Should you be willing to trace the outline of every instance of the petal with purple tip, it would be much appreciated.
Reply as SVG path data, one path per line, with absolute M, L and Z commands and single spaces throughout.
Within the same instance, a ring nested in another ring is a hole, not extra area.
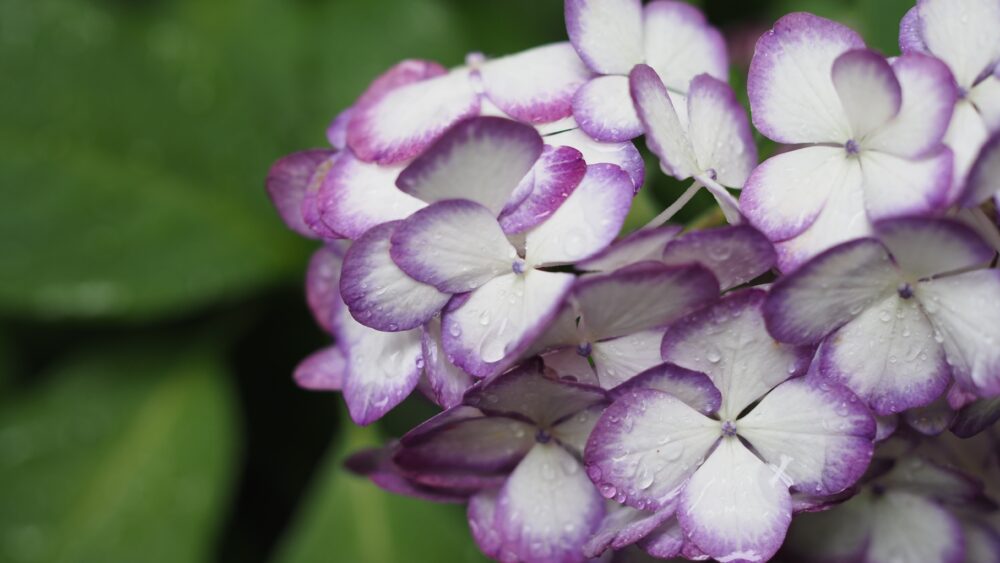
M 950 427 L 958 413 L 950 407 L 944 395 L 927 406 L 911 409 L 903 413 L 903 418 L 909 426 L 921 434 L 928 436 L 938 436 Z
M 943 142 L 954 152 L 954 183 L 949 201 L 957 203 L 962 195 L 962 188 L 983 144 L 987 141 L 990 133 L 974 105 L 968 99 L 961 99 L 956 103 L 954 112 Z
M 338 248 L 330 246 L 324 246 L 317 250 L 311 258 L 306 273 L 306 282 L 305 286 L 306 300 L 314 319 L 321 328 L 328 332 L 332 332 L 335 323 L 334 316 L 343 305 L 339 292 L 341 268 L 343 263 L 343 252 Z
M 659 157 L 662 167 L 677 179 L 684 179 L 703 172 L 687 133 L 687 128 L 682 121 L 667 89 L 654 69 L 646 65 L 637 65 L 631 72 L 629 78 L 630 92 L 638 118 L 646 135 L 646 142 L 651 151 Z
M 336 391 L 342 388 L 344 376 L 346 369 L 346 359 L 343 352 L 339 347 L 334 345 L 322 349 L 312 354 L 300 362 L 296 368 L 293 375 L 294 379 L 299 386 L 305 389 L 320 391 Z
M 565 5 L 565 17 L 568 34 L 573 45 L 582 58 L 593 71 L 603 74 L 625 74 L 637 63 L 643 59 L 643 16 L 641 0 L 566 0 Z
M 662 363 L 637 375 L 612 391 L 612 397 L 622 396 L 636 389 L 652 389 L 671 394 L 702 414 L 711 415 L 717 412 L 721 405 L 721 393 L 704 373 L 689 370 L 669 363 Z
M 639 546 L 648 554 L 659 559 L 667 559 L 676 557 L 684 552 L 685 544 L 690 542 L 685 536 L 677 518 L 673 516 L 665 521 L 640 542 Z M 706 559 L 709 557 L 694 555 L 690 550 L 684 556 L 693 560 Z
M 915 561 L 935 560 L 950 563 L 958 563 L 964 560 L 964 544 L 960 524 L 952 514 L 936 503 L 920 496 L 898 491 L 890 491 L 871 504 L 872 520 L 871 542 L 867 551 L 867 559 L 873 561 L 888 561 L 892 560 Z
M 758 162 L 758 155 L 747 115 L 732 89 L 726 82 L 708 75 L 699 75 L 691 81 L 687 104 L 690 140 L 700 171 L 714 171 L 716 181 L 723 186 L 741 188 Z
M 642 187 L 645 175 L 645 164 L 638 150 L 632 142 L 608 143 L 594 140 L 574 125 L 574 128 L 545 137 L 547 143 L 554 146 L 568 146 L 581 152 L 585 161 L 588 165 L 599 164 L 614 164 L 627 172 L 631 179 L 636 192 Z
M 706 554 L 721 561 L 764 561 L 770 559 L 782 544 L 791 519 L 791 501 L 787 485 L 774 470 L 756 457 L 734 437 L 725 438 L 685 485 L 677 512 L 677 517 L 686 535 Z
M 462 420 L 442 425 L 405 441 L 395 457 L 395 462 L 405 470 L 422 473 L 457 473 L 466 472 L 503 473 L 512 470 L 535 444 L 535 427 L 531 424 L 510 418 L 494 416 Z
M 458 198 L 474 201 L 490 210 L 494 216 L 498 215 L 521 180 L 535 164 L 542 152 L 543 144 L 541 138 L 533 128 L 525 124 L 498 117 L 477 117 L 462 121 L 450 129 L 399 174 L 396 184 L 404 192 L 429 203 Z
M 869 49 L 855 49 L 841 54 L 833 63 L 831 74 L 834 86 L 850 127 L 851 139 L 858 141 L 888 122 L 899 113 L 902 102 L 902 94 L 901 87 L 888 61 L 881 55 Z
M 584 547 L 584 554 L 588 557 L 597 557 L 609 549 L 619 550 L 635 543 L 648 535 L 659 526 L 661 522 L 672 517 L 672 511 L 649 512 L 637 510 L 630 507 L 614 503 L 609 503 L 607 512 L 599 527 Z
M 623 76 L 610 75 L 595 78 L 586 83 L 575 93 L 573 101 L 573 115 L 582 130 L 596 140 L 606 142 L 622 142 L 635 138 L 643 133 L 643 127 L 629 98 L 629 79 Z
M 289 228 L 299 234 L 311 238 L 317 238 L 317 234 L 304 221 L 302 205 L 307 189 L 323 163 L 328 161 L 335 151 L 320 149 L 314 149 L 294 153 L 278 160 L 270 169 L 266 182 L 268 196 L 282 219 Z
M 929 51 L 949 65 L 959 86 L 968 89 L 993 65 L 1000 59 L 1000 37 L 996 32 L 1000 22 L 1000 4 L 990 0 L 955 2 L 947 0 L 921 0 L 918 5 L 921 36 Z
M 466 200 L 449 200 L 436 203 L 414 214 L 398 226 L 392 237 L 391 256 L 401 269 L 415 279 L 449 293 L 460 293 L 470 291 L 501 275 L 512 272 L 513 265 L 518 258 L 516 251 L 507 239 L 491 211 L 479 204 Z
M 502 541 L 495 525 L 496 500 L 498 491 L 492 490 L 481 492 L 470 498 L 467 509 L 467 516 L 471 533 L 477 545 L 484 554 L 492 558 L 499 557 Z
M 984 144 L 969 173 L 966 191 L 963 197 L 963 205 L 973 207 L 985 201 L 990 197 L 1000 194 L 1000 130 Z
M 953 155 L 949 149 L 944 148 L 920 160 L 907 159 L 878 151 L 865 151 L 859 157 L 864 186 L 865 208 L 870 219 L 876 220 L 894 217 L 935 213 L 948 204 L 952 178 Z
M 980 266 L 985 266 L 993 259 L 995 252 L 970 228 L 956 220 L 944 219 L 903 218 L 875 223 L 876 233 L 892 255 L 893 259 L 908 276 L 914 279 L 921 279 Z
M 831 77 L 832 64 L 840 55 L 850 50 L 864 48 L 864 42 L 854 31 L 841 24 L 806 13 L 793 13 L 783 17 L 775 23 L 773 28 L 758 40 L 748 77 L 748 91 L 754 125 L 767 137 L 782 143 L 836 142 L 843 143 L 850 139 L 850 125 L 843 111 Z
M 587 165 L 579 151 L 570 147 L 557 147 L 546 146 L 542 156 L 522 181 L 522 185 L 527 184 L 528 195 L 513 208 L 505 209 L 498 219 L 505 233 L 516 234 L 531 229 L 549 218 L 573 192 L 586 173 Z
M 423 326 L 422 341 L 422 347 L 425 373 L 435 402 L 443 408 L 451 408 L 461 403 L 465 392 L 475 382 L 471 376 L 450 362 L 445 354 L 441 340 L 441 319 L 433 318 Z
M 643 31 L 645 62 L 656 70 L 670 89 L 679 92 L 686 92 L 692 79 L 701 74 L 707 74 L 720 80 L 728 80 L 728 57 L 725 41 L 721 33 L 709 24 L 700 10 L 687 3 L 669 0 L 655 0 L 644 6 Z
M 664 331 L 660 328 L 593 343 L 591 354 L 598 380 L 603 388 L 612 389 L 640 373 L 662 362 L 659 352 L 659 347 Z
M 633 264 L 646 261 L 656 261 L 660 259 L 666 246 L 680 234 L 684 228 L 676 225 L 667 225 L 650 229 L 640 229 L 612 243 L 608 248 L 589 259 L 577 263 L 577 267 L 585 271 L 608 272 Z
M 345 150 L 347 141 L 347 130 L 350 120 L 353 115 L 353 108 L 349 107 L 337 115 L 331 122 L 326 131 L 326 137 L 331 146 L 340 151 Z
M 722 290 L 727 290 L 750 281 L 768 271 L 775 265 L 776 255 L 773 246 L 764 235 L 752 227 L 745 225 L 740 225 L 707 230 L 693 231 L 669 243 L 663 251 L 661 260 L 668 264 L 700 263 L 711 271 L 719 281 Z

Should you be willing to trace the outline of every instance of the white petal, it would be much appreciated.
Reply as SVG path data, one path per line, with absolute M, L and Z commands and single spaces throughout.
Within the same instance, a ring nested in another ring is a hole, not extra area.
M 972 89 L 968 94 L 968 98 L 978 110 L 984 122 L 989 130 L 994 131 L 1000 128 L 1000 74 L 995 74 L 986 78 Z
M 695 77 L 704 73 L 723 81 L 728 80 L 728 58 L 725 42 L 721 33 L 707 22 L 704 15 L 695 7 L 686 3 L 666 0 L 654 0 L 644 7 L 644 45 L 645 61 L 657 71 L 670 89 L 683 93 L 687 91 L 690 81 Z
M 891 253 L 895 262 L 912 279 L 922 279 L 980 266 L 986 266 L 993 258 L 996 252 L 984 242 L 978 233 L 961 222 L 947 219 L 902 218 L 877 223 L 875 227 L 878 237 Z
M 628 77 L 614 75 L 595 78 L 580 88 L 574 96 L 573 105 L 573 115 L 582 130 L 598 141 L 611 142 L 620 142 L 629 140 L 641 135 L 643 129 L 634 107 L 630 102 Z
M 642 9 L 640 0 L 566 0 L 565 5 L 565 15 L 567 30 L 572 43 L 588 66 L 596 72 L 603 74 L 625 74 L 643 58 L 642 43 Z
M 443 408 L 451 408 L 461 403 L 464 393 L 474 382 L 473 378 L 448 360 L 441 341 L 441 323 L 439 318 L 433 318 L 424 325 L 422 335 L 422 349 L 425 373 L 436 403 Z
M 965 206 L 975 206 L 985 201 L 990 197 L 1000 195 L 1000 133 L 996 133 L 984 144 L 978 157 L 970 172 L 966 192 L 962 199 Z
M 597 386 L 599 382 L 594 369 L 587 358 L 578 354 L 575 348 L 564 348 L 543 355 L 542 358 L 546 368 L 554 371 L 559 378 Z
M 921 35 L 929 51 L 946 62 L 951 69 L 959 86 L 969 90 L 986 69 L 1000 60 L 1000 35 L 996 32 L 1000 24 L 1000 4 L 993 0 L 921 0 L 918 7 Z
M 872 503 L 872 533 L 866 559 L 873 561 L 931 561 L 958 562 L 963 560 L 963 539 L 959 523 L 952 514 L 934 502 L 909 493 L 890 491 Z
M 317 202 L 321 221 L 332 230 L 350 239 L 357 239 L 371 227 L 390 221 L 404 219 L 414 212 L 426 206 L 424 202 L 399 190 L 395 185 L 396 178 L 403 168 L 399 166 L 385 166 L 364 162 L 350 154 L 344 153 L 336 159 L 317 195 Z
M 651 67 L 644 65 L 637 65 L 632 71 L 629 78 L 630 90 L 635 109 L 646 133 L 646 141 L 651 151 L 660 158 L 662 167 L 677 179 L 685 179 L 702 172 L 686 129 L 682 123 L 678 113 L 678 106 L 675 106 L 668 91 L 658 75 Z M 679 106 L 682 113 L 686 108 Z
M 912 160 L 877 151 L 864 151 L 859 157 L 864 183 L 865 205 L 869 217 L 874 220 L 892 217 L 925 214 L 936 211 L 946 206 L 952 181 L 952 152 L 945 149 L 920 160 Z
M 591 355 L 601 386 L 610 389 L 619 385 L 634 376 L 652 367 L 662 363 L 659 350 L 664 330 L 650 330 L 609 340 L 593 343 Z
M 598 272 L 609 272 L 638 262 L 659 260 L 669 242 L 677 238 L 683 228 L 675 225 L 666 225 L 661 227 L 634 231 L 627 236 L 616 241 L 604 251 L 587 260 L 578 263 L 577 267 L 583 270 Z
M 687 106 L 690 125 L 688 129 L 699 169 L 704 171 L 713 170 L 718 183 L 726 187 L 741 188 L 757 163 L 757 151 L 746 112 L 738 101 L 731 87 L 726 82 L 704 75 L 695 78 L 691 83 Z
M 974 106 L 967 100 L 960 100 L 956 103 L 954 113 L 944 139 L 945 144 L 954 152 L 953 184 L 949 202 L 954 202 L 961 194 L 961 189 L 969 172 L 989 134 L 985 124 Z
M 858 141 L 886 123 L 898 113 L 902 102 L 901 86 L 887 60 L 879 54 L 870 50 L 860 49 L 849 51 L 839 56 L 834 62 L 831 74 L 835 88 L 851 127 L 852 140 Z

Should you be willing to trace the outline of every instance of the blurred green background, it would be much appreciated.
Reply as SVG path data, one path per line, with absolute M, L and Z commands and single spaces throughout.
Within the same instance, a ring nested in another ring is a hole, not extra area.
M 376 426 L 360 429 L 345 423 L 339 396 L 299 391 L 289 377 L 296 362 L 326 342 L 306 311 L 301 290 L 305 262 L 314 245 L 286 232 L 265 197 L 263 182 L 270 164 L 282 154 L 325 144 L 324 128 L 377 74 L 403 57 L 431 58 L 455 66 L 472 49 L 496 56 L 564 38 L 560 0 L 0 0 L 0 368 L 0 562 L 300 562 L 480 561 L 466 530 L 462 507 L 434 505 L 391 496 L 339 469 L 344 453 L 401 433 L 434 410 L 416 396 Z M 709 17 L 729 35 L 734 49 L 733 85 L 741 89 L 753 39 L 787 11 L 809 10 L 856 26 L 876 48 L 894 54 L 898 20 L 911 1 L 893 0 L 702 1 Z M 650 166 L 650 183 L 635 208 L 632 225 L 651 215 L 680 191 Z M 705 198 L 683 217 L 691 220 L 709 202 Z

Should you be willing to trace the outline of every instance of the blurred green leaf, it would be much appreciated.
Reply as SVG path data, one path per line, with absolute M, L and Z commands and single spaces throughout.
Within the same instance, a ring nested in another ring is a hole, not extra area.
M 38 387 L 16 396 L 6 396 L 0 406 L 0 551 L 0 559 L 17 563 L 54 561 L 108 563 L 132 561 L 182 563 L 212 560 L 213 541 L 228 501 L 237 447 L 230 391 L 218 364 L 204 355 L 164 347 L 134 347 L 90 354 L 55 368 Z
M 392 494 L 377 488 L 366 479 L 348 473 L 342 465 L 346 455 L 366 446 L 379 445 L 382 441 L 373 427 L 358 427 L 345 421 L 345 433 L 341 442 L 318 472 L 313 488 L 306 493 L 305 504 L 296 518 L 276 557 L 277 563 L 308 563 L 325 562 L 380 563 L 401 561 L 420 562 L 477 562 L 486 561 L 474 545 L 461 506 L 437 504 Z

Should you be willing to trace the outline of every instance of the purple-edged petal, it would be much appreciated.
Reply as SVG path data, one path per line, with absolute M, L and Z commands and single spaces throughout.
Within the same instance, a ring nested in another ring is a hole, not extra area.
M 926 54 L 928 51 L 927 47 L 922 38 L 922 25 L 920 21 L 920 11 L 918 6 L 914 6 L 908 10 L 900 20 L 899 43 L 900 51 L 904 54 Z
M 688 369 L 705 373 L 722 393 L 722 403 L 719 413 L 724 420 L 734 420 L 749 405 L 763 396 L 775 386 L 785 380 L 805 373 L 812 356 L 812 348 L 780 344 L 769 335 L 765 327 L 762 309 L 766 294 L 759 290 L 742 290 L 728 295 L 714 305 L 701 310 L 675 322 L 667 331 L 662 344 L 661 353 L 663 360 Z
M 349 107 L 337 115 L 331 122 L 327 128 L 326 133 L 327 139 L 331 146 L 339 151 L 345 149 L 347 145 L 347 130 L 350 120 L 353 115 L 353 108 Z
M 650 229 L 640 229 L 616 241 L 603 251 L 588 259 L 577 263 L 577 267 L 581 270 L 599 272 L 609 272 L 636 263 L 646 261 L 656 261 L 660 259 L 667 244 L 678 237 L 684 228 L 676 225 L 665 225 L 661 227 Z
M 615 165 L 626 171 L 630 177 L 637 192 L 643 184 L 645 173 L 645 164 L 640 153 L 632 142 L 608 143 L 594 140 L 573 124 L 574 128 L 545 137 L 547 143 L 554 146 L 568 146 L 581 152 L 585 161 L 589 165 L 606 163 Z
M 447 74 L 449 70 L 434 61 L 417 59 L 406 59 L 394 65 L 373 81 L 358 99 L 355 105 L 366 106 L 374 104 L 396 89 L 415 83 Z
M 405 441 L 395 457 L 395 462 L 405 470 L 417 472 L 467 472 L 504 473 L 514 468 L 533 446 L 535 442 L 535 427 L 529 423 L 505 417 L 484 417 L 463 420 L 443 425 Z
M 608 274 L 580 278 L 573 290 L 573 296 L 579 305 L 585 329 L 594 340 L 604 340 L 664 326 L 681 316 L 715 299 L 719 292 L 718 284 L 712 274 L 705 268 L 696 264 L 670 266 L 655 262 L 642 263 Z
M 334 345 L 322 349 L 308 356 L 297 365 L 293 374 L 293 378 L 299 386 L 305 389 L 320 391 L 337 391 L 342 388 L 344 376 L 347 368 L 346 359 L 343 352 L 338 346 Z
M 834 86 L 850 126 L 851 139 L 858 141 L 886 123 L 899 112 L 902 102 L 902 92 L 901 87 L 888 61 L 880 54 L 868 49 L 857 49 L 843 53 L 833 63 L 831 74 Z
M 598 380 L 603 388 L 610 389 L 619 385 L 636 375 L 662 362 L 659 352 L 659 345 L 662 340 L 664 329 L 654 329 L 612 339 L 593 343 L 590 357 L 593 361 Z
M 344 378 L 343 393 L 351 417 L 357 424 L 366 425 L 377 420 L 407 397 L 417 385 L 422 371 L 419 362 L 421 358 L 420 330 L 397 332 L 380 332 L 360 324 L 349 315 L 343 314 L 339 320 L 337 329 L 338 343 L 344 350 L 349 368 Z
M 604 502 L 584 472 L 578 460 L 556 443 L 536 444 L 514 471 L 499 493 L 496 504 L 495 523 L 502 539 L 500 559 L 504 561 L 523 561 L 527 563 L 554 561 L 582 561 L 582 546 L 599 525 L 604 513 Z
M 672 516 L 655 529 L 638 544 L 644 552 L 658 559 L 667 559 L 676 557 L 680 555 L 692 560 L 702 560 L 708 558 L 687 539 L 676 516 Z M 685 552 L 685 547 L 689 548 Z
M 571 274 L 547 272 L 531 269 L 520 275 L 512 273 L 494 278 L 468 295 L 466 300 L 455 309 L 446 311 L 443 317 L 443 343 L 445 349 L 456 365 L 475 376 L 486 377 L 509 365 L 510 361 L 524 352 L 552 321 L 572 285 L 574 278 Z
M 964 557 L 964 545 L 961 527 L 957 519 L 949 512 L 936 503 L 920 496 L 898 491 L 890 491 L 871 504 L 872 515 L 871 542 L 867 551 L 867 559 L 871 561 L 940 561 L 946 563 L 960 563 Z
M 990 427 L 1000 419 L 1000 397 L 990 399 L 981 399 L 965 406 L 960 410 L 950 429 L 954 434 L 962 438 L 969 438 Z
M 853 189 L 859 191 L 863 180 L 860 166 L 840 147 L 814 146 L 795 150 L 772 157 L 756 168 L 747 181 L 740 196 L 740 209 L 753 225 L 762 231 L 773 241 L 785 240 L 799 235 L 815 222 L 829 199 L 838 192 Z
M 1000 194 L 1000 130 L 984 144 L 969 173 L 966 190 L 963 199 L 963 204 L 968 207 L 974 207 L 985 201 L 990 197 Z
M 317 250 L 311 258 L 307 267 L 305 289 L 306 299 L 313 317 L 319 326 L 327 332 L 332 332 L 335 322 L 334 318 L 338 308 L 342 307 L 342 303 L 339 290 L 341 269 L 343 262 L 343 252 L 338 248 L 330 246 L 324 246 Z
M 903 277 L 894 265 L 887 250 L 878 240 L 862 239 L 843 244 L 824 252 L 791 274 L 779 279 L 770 290 L 764 312 L 769 332 L 779 340 L 798 343 L 817 343 L 829 333 L 896 291 Z
M 392 332 L 413 329 L 423 324 L 442 309 L 450 298 L 449 294 L 440 292 L 433 286 L 414 280 L 399 268 L 390 256 L 390 239 L 401 222 L 395 221 L 376 226 L 365 233 L 352 245 L 345 255 L 340 282 L 341 295 L 351 314 L 361 323 L 377 330 Z
M 391 256 L 401 269 L 415 279 L 449 293 L 460 293 L 472 290 L 503 274 L 512 272 L 514 262 L 518 259 L 517 252 L 507 239 L 491 211 L 479 204 L 468 200 L 449 200 L 436 203 L 416 213 L 397 227 L 392 237 Z
M 646 135 L 646 142 L 651 151 L 660 158 L 662 168 L 678 179 L 685 179 L 698 174 L 702 171 L 687 131 L 687 127 L 680 117 L 667 89 L 654 69 L 646 65 L 637 65 L 631 72 L 629 78 L 629 89 L 636 113 Z
M 949 125 L 957 96 L 957 92 L 950 72 L 944 64 L 932 57 L 920 55 L 905 55 L 894 60 L 891 66 L 902 90 L 902 104 L 894 119 L 881 128 L 871 133 L 864 141 L 865 147 L 911 158 L 922 157 L 937 149 Z
M 897 430 L 899 423 L 899 416 L 894 414 L 882 416 L 875 415 L 876 427 L 876 434 L 874 440 L 877 444 L 891 437 Z
M 996 253 L 972 229 L 957 221 L 948 219 L 933 219 L 903 218 L 875 223 L 876 233 L 892 255 L 894 260 L 909 277 L 919 279 L 970 268 L 987 265 Z
M 605 401 L 606 395 L 600 388 L 549 378 L 543 375 L 537 362 L 528 362 L 471 390 L 466 395 L 465 404 L 479 408 L 485 412 L 523 417 L 545 427 Z
M 562 420 L 552 427 L 551 435 L 573 454 L 582 457 L 587 441 L 600 417 L 607 405 L 603 402 L 592 406 Z
M 481 492 L 471 497 L 467 507 L 467 515 L 470 531 L 477 545 L 484 554 L 492 558 L 499 557 L 502 541 L 499 531 L 495 528 L 495 520 L 496 502 L 498 491 L 491 490 Z
M 740 225 L 707 230 L 693 231 L 669 243 L 663 251 L 661 260 L 668 264 L 698 263 L 709 269 L 716 277 L 722 290 L 727 290 L 750 281 L 768 271 L 775 265 L 776 255 L 773 246 L 763 234 L 750 226 Z
M 572 115 L 572 98 L 578 88 L 590 78 L 592 74 L 580 58 L 570 43 L 563 42 L 542 46 L 512 55 L 488 61 L 481 66 L 479 73 L 486 96 L 505 113 L 520 121 L 531 123 L 547 123 Z
M 876 430 L 874 420 L 864 404 L 855 395 L 845 388 L 813 380 L 800 378 L 781 384 L 765 397 L 751 412 L 736 423 L 740 436 L 748 440 L 758 454 L 771 463 L 782 476 L 789 486 L 811 494 L 834 494 L 842 491 L 857 481 L 867 468 L 873 452 L 873 438 Z
M 402 169 L 398 166 L 382 166 L 361 161 L 352 154 L 344 153 L 336 159 L 316 197 L 320 222 L 328 228 L 350 239 L 357 239 L 371 227 L 390 221 L 403 219 L 427 204 L 397 189 L 394 184 L 397 176 Z
M 329 160 L 336 151 L 320 149 L 314 149 L 298 152 L 281 158 L 270 169 L 266 182 L 266 186 L 269 197 L 282 219 L 289 228 L 299 234 L 309 238 L 317 238 L 317 233 L 313 231 L 305 221 L 303 215 L 302 203 L 307 190 L 318 172 L 322 176 L 327 170 L 320 171 L 321 165 Z
M 723 186 L 741 188 L 758 162 L 758 155 L 747 115 L 732 89 L 726 82 L 708 75 L 699 75 L 691 81 L 687 104 L 690 140 L 700 171 L 714 171 L 716 181 Z
M 940 339 L 949 365 L 955 378 L 966 388 L 974 389 L 983 396 L 988 397 L 1000 394 L 1000 269 L 981 270 L 934 280 L 918 284 L 915 294 L 936 330 L 936 338 Z
M 934 213 L 947 205 L 952 178 L 953 155 L 949 149 L 944 148 L 920 160 L 910 160 L 879 151 L 864 151 L 859 160 L 863 177 L 865 206 L 869 218 L 876 220 L 893 217 Z
M 593 71 L 603 74 L 625 74 L 637 63 L 643 60 L 643 16 L 641 0 L 566 0 L 565 5 L 565 19 L 569 37 L 580 56 Z
M 612 397 L 623 396 L 636 389 L 653 389 L 671 394 L 702 414 L 711 415 L 718 411 L 721 405 L 721 393 L 704 373 L 689 370 L 669 363 L 662 363 L 635 376 L 612 391 Z
M 348 129 L 348 145 L 363 161 L 384 164 L 403 162 L 420 154 L 451 126 L 463 119 L 478 114 L 480 101 L 466 70 L 457 70 L 447 74 L 408 84 L 390 91 L 373 103 L 357 104 Z
M 629 80 L 625 76 L 600 76 L 591 80 L 576 92 L 573 99 L 573 115 L 582 130 L 597 141 L 612 142 L 620 142 L 632 139 L 643 133 L 643 127 L 629 98 Z
M 540 224 L 553 214 L 572 193 L 586 173 L 587 165 L 581 153 L 574 148 L 546 146 L 542 156 L 522 181 L 522 186 L 527 185 L 528 195 L 511 209 L 505 209 L 499 218 L 500 225 L 507 234 L 521 233 Z
M 428 381 L 434 401 L 443 408 L 451 408 L 461 403 L 465 392 L 471 387 L 474 382 L 473 378 L 448 360 L 441 339 L 441 319 L 433 318 L 424 325 L 422 335 L 422 346 L 425 375 Z
M 607 512 L 600 526 L 584 547 L 584 554 L 588 557 L 597 557 L 609 549 L 619 550 L 635 543 L 644 538 L 652 532 L 665 520 L 672 518 L 672 511 L 646 512 L 622 505 L 609 503 Z
M 592 434 L 586 448 L 585 459 L 588 474 L 603 495 L 638 509 L 659 509 L 669 504 L 678 495 L 678 489 L 697 468 L 698 464 L 721 435 L 720 423 L 699 413 L 673 395 L 652 389 L 635 389 L 620 396 L 605 411 Z
M 543 141 L 532 126 L 498 117 L 477 117 L 462 121 L 443 134 L 437 141 L 400 173 L 396 183 L 400 190 L 428 203 L 459 198 L 474 201 L 489 209 L 495 216 L 499 214 L 515 189 L 542 154 Z
M 390 444 L 384 447 L 361 450 L 349 456 L 344 462 L 344 466 L 353 473 L 368 477 L 375 485 L 388 492 L 434 502 L 453 503 L 459 503 L 468 500 L 469 492 L 457 489 L 439 488 L 423 485 L 410 479 L 400 468 L 393 463 L 392 458 L 399 444 Z
M 950 380 L 949 371 L 942 348 L 935 340 L 934 330 L 916 299 L 903 299 L 897 295 L 891 295 L 881 301 L 875 303 L 831 335 L 824 343 L 820 356 L 820 370 L 824 377 L 844 384 L 869 404 L 878 415 L 885 415 L 928 404 L 940 396 L 945 391 Z
M 959 86 L 968 89 L 990 68 L 1000 59 L 1000 37 L 996 32 L 1000 22 L 1000 4 L 992 0 L 976 0 L 961 2 L 952 2 L 948 0 L 921 0 L 918 5 L 921 36 L 928 50 L 946 63 L 951 69 Z
M 728 57 L 725 41 L 721 33 L 709 24 L 701 11 L 688 3 L 669 0 L 654 0 L 645 6 L 643 16 L 643 33 L 645 62 L 656 70 L 670 89 L 681 93 L 686 92 L 692 79 L 701 74 L 707 74 L 720 80 L 728 80 Z
M 851 29 L 838 23 L 806 13 L 793 13 L 783 17 L 758 40 L 749 71 L 748 90 L 754 126 L 768 137 L 782 143 L 836 142 L 843 143 L 850 139 L 850 126 L 834 87 L 831 72 L 834 61 L 844 52 L 865 47 L 863 40 Z
M 548 219 L 526 234 L 526 259 L 530 265 L 538 266 L 570 263 L 588 258 L 601 251 L 611 243 L 620 230 L 631 205 L 634 189 L 630 178 L 621 168 L 608 164 L 588 165 L 586 174 L 574 191 Z
M 774 470 L 756 457 L 734 437 L 725 438 L 685 485 L 676 514 L 686 535 L 706 554 L 721 561 L 764 561 L 771 558 L 783 542 L 791 517 L 791 501 L 787 485 Z

